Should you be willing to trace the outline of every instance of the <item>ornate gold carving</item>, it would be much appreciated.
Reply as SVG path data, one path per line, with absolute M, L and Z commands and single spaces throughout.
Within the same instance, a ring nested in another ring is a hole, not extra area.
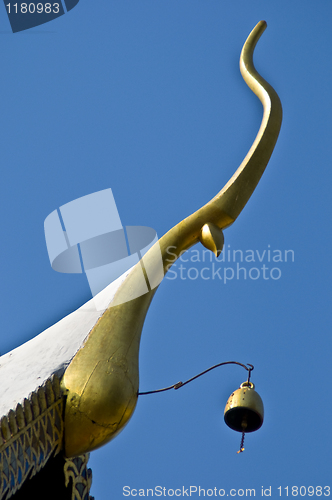
M 0 442 L 0 498 L 10 498 L 23 484 L 26 479 L 35 475 L 45 464 L 51 455 L 56 455 L 62 449 L 63 433 L 63 398 L 61 394 L 58 377 L 54 376 L 42 387 L 30 395 L 29 399 L 25 399 L 23 405 L 18 404 L 15 411 L 11 409 L 7 416 L 1 417 Z
M 89 497 L 89 491 L 91 487 L 92 481 L 92 470 L 87 468 L 87 463 L 89 458 L 89 454 L 85 454 L 71 459 L 66 459 L 65 466 L 64 465 L 65 483 L 66 488 L 69 484 L 70 480 L 72 480 L 72 500 L 93 500 L 93 497 Z

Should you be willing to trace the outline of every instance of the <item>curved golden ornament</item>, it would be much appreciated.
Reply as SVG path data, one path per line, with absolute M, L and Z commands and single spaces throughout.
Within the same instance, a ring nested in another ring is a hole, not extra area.
M 280 101 L 275 91 L 256 71 L 253 64 L 253 54 L 256 43 L 266 27 L 266 22 L 260 21 L 246 40 L 240 58 L 240 69 L 246 83 L 262 102 L 264 110 L 262 122 L 257 136 L 245 159 L 225 187 L 207 204 L 172 228 L 144 255 L 143 261 L 136 265 L 116 292 L 113 303 L 119 304 L 108 308 L 91 331 L 84 345 L 75 356 L 66 371 L 62 381 L 62 387 L 66 395 L 65 416 L 65 452 L 67 456 L 76 456 L 90 451 L 108 442 L 123 428 L 133 413 L 136 404 L 139 384 L 138 367 L 139 344 L 144 320 L 156 288 L 137 298 L 136 290 L 140 281 L 142 267 L 149 270 L 149 277 L 151 283 L 151 271 L 158 273 L 158 266 L 161 252 L 165 273 L 181 254 L 199 241 L 203 226 L 208 224 L 218 230 L 226 227 L 233 223 L 247 202 L 255 188 L 272 154 L 281 127 L 282 111 Z M 172 254 L 168 252 L 168 247 L 172 247 Z M 170 255 L 177 258 L 169 259 Z
M 212 223 L 206 223 L 201 229 L 199 239 L 203 246 L 210 250 L 218 257 L 219 257 L 222 251 L 224 244 L 224 236 L 222 231 L 219 227 Z

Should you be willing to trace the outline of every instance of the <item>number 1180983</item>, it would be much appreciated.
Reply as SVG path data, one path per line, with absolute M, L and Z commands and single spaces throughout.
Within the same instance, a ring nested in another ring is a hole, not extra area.
M 307 486 L 309 487 L 301 486 L 290 486 L 282 487 L 280 486 L 277 488 L 279 492 L 279 496 L 294 496 L 292 497 L 298 496 L 302 497 L 307 496 L 311 497 L 312 496 L 318 497 L 321 496 L 326 496 L 324 497 L 330 496 L 330 486 Z
M 12 4 L 10 3 L 6 5 L 9 14 L 13 13 L 18 14 L 32 14 L 37 13 L 39 14 L 44 13 L 48 14 L 52 13 L 56 14 L 60 12 L 60 7 L 59 3 L 36 3 L 38 4 L 32 3 L 25 3 L 17 4 L 19 3 Z

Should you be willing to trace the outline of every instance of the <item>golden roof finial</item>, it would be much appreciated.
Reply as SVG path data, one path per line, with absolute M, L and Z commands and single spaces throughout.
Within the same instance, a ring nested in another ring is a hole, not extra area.
M 257 42 L 266 27 L 266 22 L 260 21 L 246 40 L 240 58 L 240 69 L 246 83 L 262 102 L 264 110 L 262 121 L 257 137 L 241 165 L 223 189 L 208 203 L 168 231 L 144 256 L 119 287 L 112 303 L 93 328 L 84 345 L 75 356 L 64 374 L 62 386 L 67 396 L 65 411 L 65 449 L 67 456 L 79 455 L 99 447 L 114 437 L 125 425 L 134 411 L 137 399 L 138 387 L 138 355 L 141 333 L 145 317 L 157 286 L 148 292 L 138 296 L 136 288 L 140 286 L 142 273 L 147 273 L 151 283 L 151 276 L 159 271 L 160 254 L 165 272 L 175 260 L 170 261 L 168 249 L 172 246 L 172 255 L 178 257 L 193 245 L 200 241 L 217 254 L 220 253 L 223 241 L 221 230 L 234 222 L 244 207 L 254 190 L 267 165 L 277 140 L 281 124 L 282 112 L 280 101 L 275 91 L 256 71 L 253 64 L 253 53 Z

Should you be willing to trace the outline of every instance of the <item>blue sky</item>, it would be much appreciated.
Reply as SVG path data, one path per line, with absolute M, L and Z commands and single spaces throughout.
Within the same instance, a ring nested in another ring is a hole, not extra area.
M 256 489 L 256 496 L 261 496 L 261 488 L 272 487 L 272 498 L 286 496 L 285 487 L 299 486 L 331 486 L 330 426 L 332 407 L 330 394 L 331 318 L 331 207 L 331 26 L 332 4 L 327 0 L 289 2 L 198 0 L 80 0 L 77 6 L 61 18 L 27 31 L 12 35 L 4 6 L 0 9 L 1 125 L 1 278 L 2 328 L 0 350 L 2 354 L 30 339 L 92 297 L 85 276 L 55 273 L 50 266 L 44 238 L 43 221 L 53 210 L 74 199 L 107 188 L 112 188 L 123 225 L 152 226 L 160 236 L 219 192 L 241 162 L 258 132 L 262 111 L 260 103 L 243 82 L 237 64 L 245 38 L 261 18 L 269 24 L 255 51 L 256 68 L 276 89 L 283 105 L 284 119 L 278 143 L 263 178 L 238 220 L 225 233 L 226 250 L 255 251 L 256 262 L 239 263 L 247 269 L 236 279 L 237 262 L 203 261 L 203 250 L 197 245 L 201 262 L 192 262 L 193 250 L 188 254 L 181 280 L 178 266 L 176 279 L 164 279 L 152 303 L 143 331 L 140 354 L 140 390 L 157 389 L 190 377 L 216 363 L 233 360 L 256 365 L 251 378 L 265 405 L 265 421 L 260 431 L 246 436 L 245 453 L 237 454 L 241 436 L 223 424 L 223 410 L 229 394 L 246 379 L 246 372 L 238 367 L 221 367 L 178 391 L 140 397 L 132 420 L 116 439 L 89 456 L 94 478 L 91 493 L 98 500 L 123 499 L 123 486 L 144 490 L 160 486 L 170 489 L 194 486 L 210 489 Z M 226 282 L 212 275 L 212 266 L 234 269 L 235 278 Z M 293 250 L 287 262 L 268 262 L 268 252 Z M 210 279 L 189 279 L 208 266 Z M 268 279 L 256 275 L 264 263 L 269 268 Z

